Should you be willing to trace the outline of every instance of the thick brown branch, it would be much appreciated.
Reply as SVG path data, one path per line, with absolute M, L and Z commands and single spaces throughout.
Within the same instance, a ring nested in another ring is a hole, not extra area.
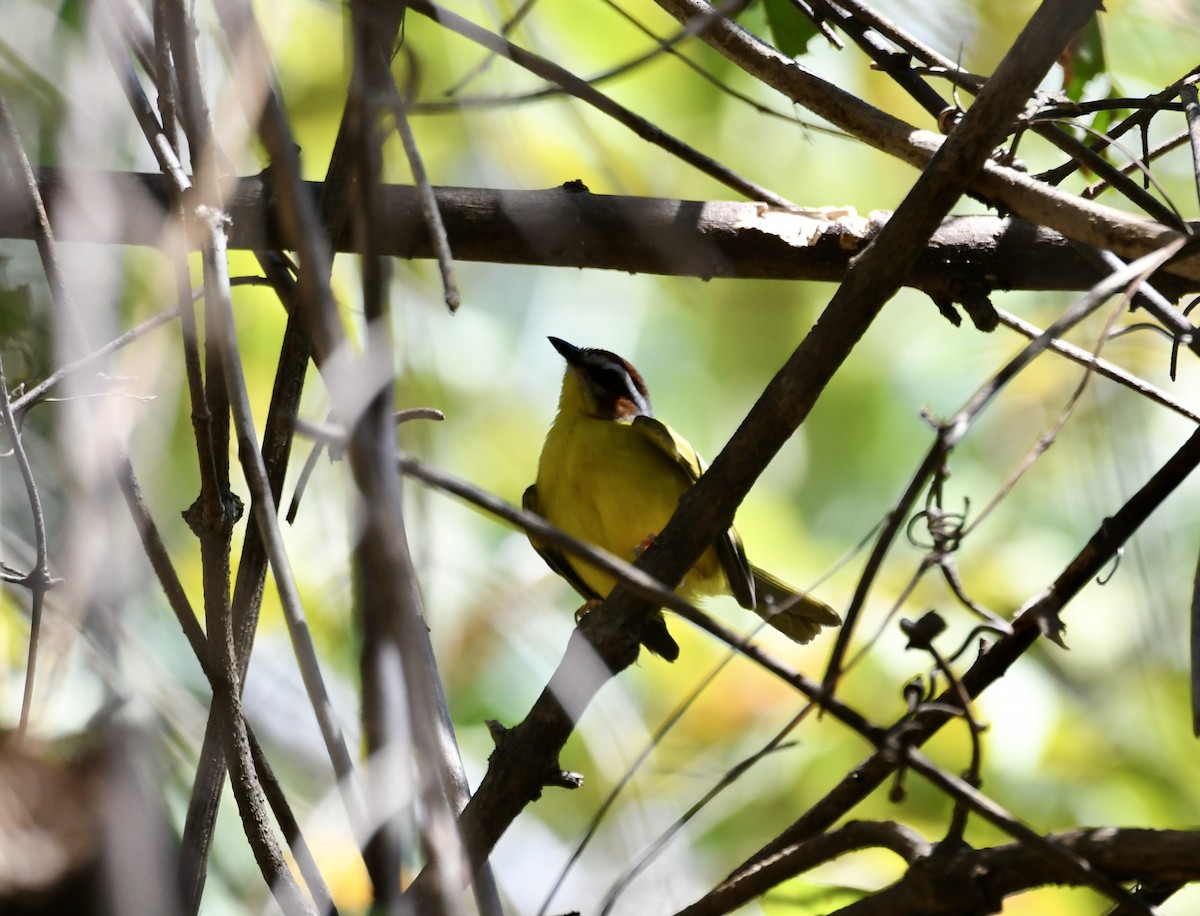
M 680 276 L 841 281 L 850 261 L 883 226 L 884 218 L 869 220 L 831 210 L 828 221 L 782 211 L 755 202 L 701 201 L 598 195 L 568 187 L 529 191 L 442 187 L 434 190 L 456 258 L 469 261 L 603 269 Z M 1057 233 L 1022 220 L 982 216 L 956 216 L 944 220 L 905 283 L 954 300 L 963 294 L 996 289 L 1087 290 L 1100 275 Z M 91 180 L 121 190 L 120 200 L 144 202 L 145 206 L 128 206 L 116 232 L 106 222 L 104 233 L 78 220 L 54 227 L 62 240 L 159 245 L 167 215 L 167 182 L 158 174 L 96 172 Z M 229 196 L 230 248 L 255 250 L 286 248 L 277 231 L 269 177 L 241 178 Z M 385 254 L 408 258 L 432 258 L 433 254 L 415 187 L 394 185 L 381 187 Z M 32 238 L 36 224 L 22 196 L 0 190 L 0 238 Z M 43 196 L 51 197 L 66 185 L 62 171 L 45 168 L 38 173 Z M 1160 276 L 1160 286 L 1169 297 L 1200 289 L 1200 281 Z M 337 235 L 336 251 L 357 251 L 348 230 Z M 321 193 L 321 183 L 307 184 L 314 198 Z
M 903 880 L 840 911 L 848 916 L 867 916 L 871 914 L 937 916 L 942 913 L 963 916 L 999 912 L 1006 897 L 1041 886 L 1078 883 L 1053 860 L 1020 842 L 981 850 L 966 847 L 956 850 L 938 849 L 914 863 Z M 1200 832 L 1119 828 L 1090 828 L 1050 835 L 1047 840 L 1091 863 L 1094 867 L 1119 881 L 1152 884 L 1163 882 L 1185 883 L 1200 880 Z

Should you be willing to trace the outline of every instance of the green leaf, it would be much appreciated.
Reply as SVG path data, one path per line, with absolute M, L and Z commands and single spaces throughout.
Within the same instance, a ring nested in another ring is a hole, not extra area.
M 819 30 L 813 20 L 803 13 L 793 0 L 763 0 L 767 20 L 776 47 L 783 53 L 793 58 L 806 53 L 808 41 L 817 34 Z
M 73 35 L 81 35 L 85 33 L 88 20 L 88 4 L 82 0 L 60 0 L 57 18 L 64 30 Z
M 1083 97 L 1085 86 L 1093 79 L 1107 70 L 1103 39 L 1098 16 L 1094 16 L 1080 31 L 1065 52 L 1061 60 L 1064 73 L 1064 92 L 1073 101 L 1080 101 Z

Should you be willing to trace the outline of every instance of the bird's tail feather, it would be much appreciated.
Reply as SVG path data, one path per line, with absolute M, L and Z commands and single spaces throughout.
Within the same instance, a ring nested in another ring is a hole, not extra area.
M 825 626 L 835 626 L 841 623 L 839 615 L 823 602 L 756 567 L 752 567 L 756 601 L 755 612 L 769 624 L 797 643 L 808 643 Z

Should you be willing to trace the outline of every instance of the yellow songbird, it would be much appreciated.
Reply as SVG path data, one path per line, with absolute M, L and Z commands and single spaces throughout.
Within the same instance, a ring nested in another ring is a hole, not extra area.
M 698 480 L 705 467 L 690 444 L 654 416 L 647 389 L 639 373 L 626 360 L 606 350 L 576 347 L 556 337 L 548 339 L 567 362 L 557 414 L 542 448 L 536 483 L 525 491 L 523 505 L 564 532 L 631 562 L 648 542 L 665 527 L 683 494 Z M 731 527 L 700 559 L 686 575 L 679 592 L 690 600 L 713 594 L 732 594 L 743 608 L 751 609 L 797 643 L 809 642 L 823 626 L 839 625 L 840 617 L 825 604 L 749 564 L 737 532 Z M 608 596 L 616 580 L 596 567 L 531 537 L 531 543 L 549 566 L 591 602 Z M 641 638 L 645 647 L 673 662 L 680 652 L 660 613 L 651 617 Z

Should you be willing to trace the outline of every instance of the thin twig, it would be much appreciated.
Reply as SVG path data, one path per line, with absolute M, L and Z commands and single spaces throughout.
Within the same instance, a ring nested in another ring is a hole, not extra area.
M 128 456 L 122 452 L 117 469 L 117 480 L 147 558 L 190 647 L 208 681 L 213 683 L 207 638 L 192 608 L 185 588 L 171 561 L 169 553 L 147 506 Z M 276 819 L 286 831 L 297 820 L 288 809 L 287 802 L 265 760 L 252 729 L 247 722 L 247 735 L 256 770 Z M 307 885 L 324 912 L 332 912 L 321 902 L 332 898 L 313 862 L 302 834 L 288 832 L 288 841 Z M 206 741 L 210 732 L 219 745 L 219 731 L 215 730 L 217 716 L 210 717 L 210 731 L 206 731 Z M 181 863 L 186 869 L 190 861 L 185 841 Z M 207 855 L 205 846 L 205 854 L 200 857 L 201 871 Z M 188 823 L 192 821 L 192 806 L 189 806 Z M 191 832 L 185 824 L 185 840 Z M 201 760 L 209 758 L 202 751 Z
M 45 397 L 47 392 L 56 386 L 69 376 L 99 361 L 104 357 L 123 348 L 153 330 L 179 317 L 179 310 L 174 308 L 165 310 L 141 322 L 86 356 L 61 366 L 37 384 L 27 389 L 18 397 L 12 400 L 13 412 L 19 414 L 30 409 Z
M 933 628 L 939 631 L 944 624 L 934 612 L 914 624 L 902 625 L 902 630 L 911 638 L 907 647 L 927 651 L 934 661 L 935 673 L 940 673 L 947 683 L 947 692 L 957 703 L 956 712 L 967 724 L 971 750 L 970 761 L 964 783 L 973 786 L 979 785 L 982 760 L 982 747 L 981 738 L 984 727 L 975 717 L 970 695 L 945 657 L 934 644 L 933 638 L 937 633 L 928 631 L 922 624 L 931 619 Z M 956 803 L 950 824 L 944 841 L 956 844 L 961 843 L 966 826 L 968 806 L 962 798 L 954 795 Z M 936 683 L 935 675 L 931 674 L 931 685 Z M 920 711 L 919 705 L 913 714 Z
M 433 20 L 443 27 L 479 44 L 498 52 L 518 65 L 560 86 L 570 94 L 600 110 L 648 141 L 752 200 L 760 200 L 788 210 L 802 209 L 776 193 L 736 174 L 723 165 L 663 131 L 653 123 L 633 113 L 564 68 L 482 28 L 451 11 L 429 0 L 409 0 L 407 8 Z
M 1180 232 L 1190 233 L 1189 226 L 1171 200 L 1165 189 L 1153 174 L 1148 164 L 1120 143 L 1084 124 L 1068 122 L 1073 127 L 1093 137 L 1106 139 L 1108 145 L 1123 154 L 1128 160 L 1162 196 L 1166 203 L 1160 201 L 1139 185 L 1128 175 L 1099 154 L 1068 133 L 1061 124 L 1035 115 L 1030 122 L 1039 135 L 1080 162 L 1085 167 L 1103 178 L 1130 201 L 1143 210 L 1153 219 Z
M 258 442 L 241 362 L 231 302 L 226 294 L 212 311 L 217 325 L 209 330 L 218 345 L 230 397 L 230 405 L 238 439 L 238 452 L 253 499 L 253 515 L 268 555 L 300 672 L 339 784 L 351 823 L 358 829 L 368 821 L 365 805 L 342 730 L 336 720 L 304 613 L 302 604 L 279 527 L 276 506 Z M 209 217 L 215 247 L 220 248 L 223 216 L 213 211 Z M 218 270 L 224 265 L 223 252 L 214 250 L 213 266 Z
M 430 842 L 428 824 L 446 819 L 445 799 L 432 789 L 438 778 L 428 765 L 431 746 L 414 707 L 419 701 L 405 702 L 405 688 L 411 689 L 416 673 L 392 624 L 392 616 L 411 617 L 415 602 L 406 599 L 417 590 L 398 504 L 399 484 L 395 473 L 379 478 L 377 454 L 391 444 L 391 426 L 383 430 L 382 415 L 391 408 L 395 369 L 391 354 L 389 297 L 390 263 L 379 254 L 379 202 L 375 194 L 382 168 L 382 96 L 393 79 L 386 62 L 391 48 L 381 43 L 384 36 L 369 5 L 358 3 L 350 7 L 350 36 L 353 56 L 346 110 L 347 137 L 354 204 L 354 229 L 364 246 L 360 266 L 366 361 L 375 371 L 365 372 L 357 410 L 347 415 L 350 464 L 361 501 L 352 553 L 354 615 L 362 639 L 358 654 L 362 733 L 366 759 L 389 760 L 409 732 L 418 758 L 416 767 L 403 770 L 403 776 L 417 779 L 416 796 L 428 811 L 422 832 L 430 870 L 442 876 L 438 894 L 429 905 L 430 916 L 448 916 L 451 907 L 445 889 L 446 860 L 441 843 Z M 371 806 L 380 814 L 359 841 L 373 892 L 373 907 L 383 916 L 401 916 L 398 875 L 404 858 L 400 774 L 387 764 L 381 778 L 371 781 Z
M 923 131 L 868 104 L 818 76 L 731 22 L 709 19 L 713 7 L 704 0 L 657 0 L 659 6 L 682 23 L 702 19 L 712 24 L 700 34 L 708 44 L 752 76 L 873 147 L 922 169 L 947 141 L 929 131 Z M 970 188 L 989 202 L 1004 204 L 1012 212 L 1056 230 L 1070 238 L 1117 251 L 1127 257 L 1138 257 L 1176 235 L 1174 231 L 1140 217 L 1081 199 L 988 159 L 969 181 Z M 1200 259 L 1192 257 L 1172 266 L 1172 271 L 1200 275 Z M 997 144 L 1006 136 L 1016 113 L 996 133 Z M 1099 5 L 1089 0 L 1077 0 L 1090 13 Z
M 842 4 L 823 2 L 817 4 L 825 16 L 838 23 L 844 31 L 874 63 L 876 69 L 886 73 L 918 104 L 935 120 L 950 106 L 930 85 L 923 80 L 912 66 L 911 53 L 902 53 L 880 41 L 881 34 L 876 31 L 874 22 L 870 22 L 860 15 L 861 10 L 852 12 L 849 8 L 842 9 Z M 893 26 L 891 31 L 899 37 L 899 30 Z M 878 17 L 877 21 L 882 24 L 882 17 Z M 915 44 L 911 39 L 906 44 Z
M 1018 840 L 1031 850 L 1062 866 L 1079 884 L 1093 887 L 1111 899 L 1130 908 L 1128 912 L 1152 916 L 1156 916 L 1156 910 L 1137 899 L 1125 888 L 1110 876 L 1092 866 L 1088 860 L 1074 851 L 1039 834 L 971 784 L 939 767 L 914 748 L 906 748 L 904 752 L 907 766 L 918 772 L 939 788 Z
M 29 502 L 34 528 L 36 551 L 34 568 L 24 577 L 22 583 L 31 593 L 30 637 L 20 715 L 17 730 L 18 739 L 22 739 L 28 727 L 31 711 L 45 592 L 54 584 L 49 572 L 45 524 L 40 495 L 15 417 L 3 369 L 0 362 L 0 418 L 8 431 Z M 68 306 L 69 300 L 60 270 L 51 225 L 34 176 L 4 94 L 0 89 L 0 129 L 8 154 L 15 158 L 37 217 L 37 246 L 55 303 Z M 73 310 L 66 308 L 68 325 L 73 326 L 82 342 L 84 338 Z
M 490 49 L 479 63 L 465 73 L 449 88 L 445 91 L 445 95 L 451 97 L 457 96 L 466 85 L 488 71 L 498 55 L 496 50 Z M 518 7 L 502 24 L 498 34 L 506 39 L 528 15 L 532 9 L 537 0 L 523 0 Z
M 267 512 L 274 519 L 274 505 L 256 437 L 240 366 L 229 291 L 222 213 L 207 207 L 200 212 L 208 217 L 209 230 L 204 252 L 210 345 L 226 391 L 238 436 L 238 451 L 253 498 L 254 515 L 261 537 L 267 542 L 280 598 L 306 688 L 345 798 L 353 799 L 352 765 L 339 729 L 332 720 L 329 702 L 318 670 L 314 676 L 315 658 L 307 641 L 307 629 L 295 619 L 299 602 L 281 542 L 270 543 L 270 524 L 263 519 Z M 241 707 L 241 690 L 232 609 L 228 601 L 228 578 L 225 574 L 225 601 L 221 601 L 209 641 L 218 688 L 214 692 L 214 703 L 225 722 L 225 750 L 247 836 L 255 850 L 256 859 L 274 895 L 285 911 L 308 912 L 312 910 L 284 861 L 268 824 L 258 822 L 267 802 L 261 783 L 257 780 Z M 362 812 L 347 804 L 350 817 Z M 303 628 L 297 640 L 296 629 Z
M 1168 153 L 1189 142 L 1189 132 L 1184 131 L 1160 143 L 1143 154 L 1137 162 L 1128 162 L 1119 168 L 1122 174 L 1129 174 L 1140 168 L 1142 164 L 1149 165 Z M 1085 199 L 1094 199 L 1111 188 L 1108 181 L 1100 180 L 1084 188 L 1079 194 Z
M 1134 128 L 1144 128 L 1163 106 L 1179 96 L 1182 85 L 1200 71 L 1199 65 L 1190 70 L 1161 91 L 1146 99 L 1146 104 L 1116 125 L 1105 134 L 1102 143 L 1095 143 L 1092 147 L 1100 152 L 1110 140 L 1115 139 Z M 1041 180 L 1057 185 L 1080 168 L 1080 164 L 1073 159 L 1060 166 L 1036 176 Z
M 671 839 L 680 832 L 717 797 L 728 788 L 735 784 L 758 763 L 780 749 L 786 737 L 818 706 L 809 700 L 788 723 L 752 754 L 739 761 L 732 767 L 664 830 L 655 839 L 648 848 L 629 864 L 611 884 L 602 901 L 601 916 L 611 913 L 619 897 L 638 875 L 651 865 L 665 849 Z
M 1056 339 L 1050 342 L 1049 349 L 1083 366 L 1089 367 L 1101 376 L 1107 378 L 1156 403 L 1194 422 L 1200 423 L 1200 412 L 1172 397 L 1161 389 L 1129 373 L 1118 366 L 1066 341 Z M 1001 323 L 1030 340 L 1040 336 L 1043 330 L 1019 317 L 1002 309 L 996 309 Z
M 134 70 L 131 62 L 121 47 L 116 24 L 113 20 L 117 14 L 110 4 L 102 3 L 102 13 L 98 18 L 101 35 L 107 55 L 125 93 L 126 99 L 164 175 L 168 177 L 179 194 L 191 188 L 191 180 L 184 171 L 176 150 L 153 109 Z M 165 74 L 164 78 L 169 84 L 170 76 Z
M 1196 432 L 1120 509 L 1102 523 L 1085 546 L 1049 586 L 1025 602 L 1014 621 L 1014 632 L 986 648 L 960 680 L 974 699 L 999 678 L 1046 632 L 1062 628 L 1057 616 L 1099 572 L 1119 548 L 1200 464 L 1200 431 Z M 858 766 L 782 834 L 733 872 L 729 879 L 686 912 L 693 916 L 703 913 L 724 913 L 750 898 L 732 889 L 742 877 L 782 850 L 823 831 L 884 782 L 902 759 L 894 750 L 874 754 Z M 903 720 L 891 730 L 904 747 L 915 748 L 924 743 L 951 718 L 951 714 L 938 708 L 955 701 L 948 695 L 927 706 L 923 713 L 912 720 Z
M 1178 346 L 1185 346 L 1200 357 L 1200 335 L 1187 316 L 1162 294 L 1144 277 L 1139 283 L 1137 295 L 1133 301 L 1136 306 L 1142 308 L 1162 324 Z M 1084 252 L 1107 270 L 1117 272 L 1126 266 L 1125 262 L 1111 251 L 1103 249 L 1091 249 Z M 1188 243 L 1189 237 L 1176 235 L 1173 242 Z M 1187 250 L 1181 244 L 1179 251 Z
M 393 80 L 389 79 L 387 86 L 388 98 L 398 134 L 401 140 L 418 192 L 421 210 L 435 254 L 442 280 L 445 302 L 451 312 L 457 311 L 461 301 L 453 265 L 453 257 L 446 231 L 437 202 L 408 118 L 407 104 L 401 95 Z
M 871 8 L 855 0 L 837 0 L 836 7 L 827 0 L 815 0 L 814 7 L 829 15 L 835 15 L 839 9 L 851 14 L 858 21 L 874 30 L 901 48 L 908 54 L 930 66 L 953 72 L 964 72 L 957 62 L 943 55 Z
M 904 528 L 928 481 L 946 458 L 939 439 L 929 451 L 896 504 L 885 517 L 885 523 L 880 529 L 873 548 L 865 563 L 849 605 L 843 616 L 843 624 L 838 630 L 822 681 L 822 689 L 827 697 L 832 697 L 836 691 L 838 682 L 846 668 L 843 662 L 870 591 L 896 538 Z M 904 593 L 915 586 L 915 575 Z M 926 567 L 922 566 L 917 575 L 922 574 Z M 898 602 L 893 605 L 893 612 L 898 609 Z
M 949 448 L 956 446 L 978 413 L 999 394 L 1004 387 L 1067 330 L 1096 310 L 1111 296 L 1129 287 L 1139 285 L 1178 252 L 1186 242 L 1182 237 L 1160 249 L 1119 268 L 1095 285 L 1091 291 L 1076 302 L 981 387 L 953 417 L 941 424 L 948 438 Z
M 1194 176 L 1198 197 L 1200 197 L 1200 99 L 1198 99 L 1195 79 L 1189 79 L 1183 83 L 1180 89 L 1180 96 L 1184 103 L 1188 129 L 1187 134 L 1192 154 Z
M 737 655 L 736 651 L 728 651 L 672 711 L 664 719 L 639 753 L 625 768 L 619 780 L 608 793 L 589 821 L 588 825 L 543 901 L 536 916 L 545 916 L 554 898 L 563 885 L 571 870 L 580 858 L 619 796 L 668 733 L 696 703 L 705 690 L 715 682 L 718 676 Z
M 739 886 L 747 900 L 761 896 L 786 881 L 847 853 L 866 848 L 883 848 L 894 852 L 910 865 L 929 855 L 934 847 L 914 829 L 898 823 L 867 821 L 851 821 L 833 830 L 814 836 L 780 851 L 760 864 L 757 870 L 742 878 Z M 682 913 L 695 911 L 708 913 L 712 910 L 697 910 L 696 906 L 685 909 Z
M 330 283 L 332 259 L 328 238 L 322 228 L 317 208 L 302 182 L 298 147 L 277 89 L 264 39 L 251 11 L 227 0 L 216 3 L 217 14 L 228 40 L 237 44 L 234 59 L 242 68 L 235 76 L 235 84 L 248 121 L 256 125 L 271 163 L 272 187 L 275 195 L 276 215 L 284 248 L 298 253 L 300 266 L 296 300 L 301 318 L 312 342 L 314 355 L 319 365 L 341 349 L 345 336 Z
M 1074 412 L 1094 376 L 1092 366 L 1088 365 L 1049 429 L 1041 434 L 983 508 L 962 531 L 962 536 L 966 536 L 981 524 L 1008 496 L 1016 485 L 1042 455 L 1052 446 Z M 1131 287 L 1112 309 L 1103 331 L 1097 338 L 1097 343 L 1092 355 L 1093 363 L 1099 359 L 1099 354 L 1108 338 L 1108 334 L 1120 313 L 1125 309 L 1134 292 Z
M 31 710 L 45 593 L 55 583 L 49 573 L 45 521 L 39 490 L 16 420 L 10 399 L 2 360 L 0 360 L 0 423 L 8 433 L 29 503 L 35 538 L 35 567 L 21 578 L 21 584 L 29 590 L 31 595 L 30 633 L 21 709 L 16 733 L 18 742 L 24 739 L 28 726 Z

